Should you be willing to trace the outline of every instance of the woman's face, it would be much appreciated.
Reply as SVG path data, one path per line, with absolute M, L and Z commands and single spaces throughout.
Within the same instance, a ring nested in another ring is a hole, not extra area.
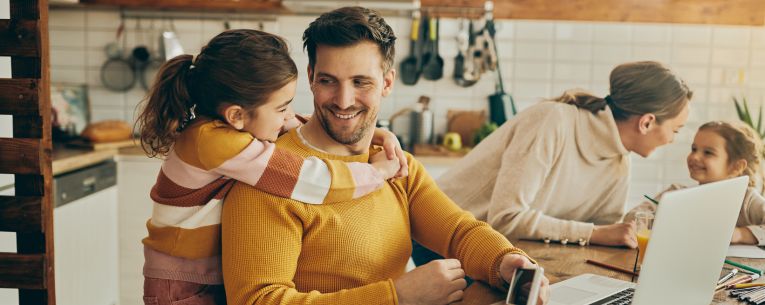
M 686 103 L 686 105 L 680 113 L 675 117 L 666 120 L 660 124 L 658 124 L 654 121 L 647 129 L 641 138 L 632 150 L 633 151 L 643 157 L 648 157 L 656 148 L 673 142 L 676 133 L 684 126 L 688 119 L 689 113 L 689 103 Z

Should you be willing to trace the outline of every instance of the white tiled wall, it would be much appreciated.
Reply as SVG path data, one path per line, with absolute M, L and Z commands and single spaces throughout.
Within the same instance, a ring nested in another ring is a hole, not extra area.
M 653 194 L 672 182 L 690 183 L 684 163 L 684 158 L 695 130 L 701 123 L 714 119 L 736 120 L 735 111 L 730 98 L 734 95 L 746 95 L 755 106 L 762 104 L 765 97 L 765 27 L 703 25 L 508 20 L 499 22 L 498 43 L 506 90 L 512 94 L 521 110 L 541 99 L 557 95 L 568 88 L 583 87 L 603 96 L 608 91 L 608 74 L 616 64 L 633 60 L 659 60 L 669 65 L 685 78 L 696 93 L 689 125 L 679 134 L 675 143 L 661 149 L 646 160 L 634 156 L 633 177 L 630 198 L 637 200 L 645 193 Z M 117 118 L 132 121 L 135 108 L 145 92 L 137 87 L 125 93 L 117 93 L 104 89 L 99 82 L 99 68 L 105 59 L 103 47 L 113 39 L 120 18 L 117 11 L 91 10 L 53 10 L 51 14 L 52 81 L 69 82 L 84 82 L 89 85 L 94 120 Z M 461 88 L 449 80 L 456 52 L 453 32 L 458 28 L 455 20 L 442 20 L 441 56 L 445 58 L 445 78 L 435 82 L 422 79 L 413 88 L 397 83 L 392 95 L 384 101 L 380 117 L 388 117 L 398 109 L 414 105 L 419 95 L 430 95 L 436 116 L 436 131 L 443 132 L 446 124 L 445 116 L 447 109 L 486 109 L 488 95 L 494 92 L 494 76 L 486 75 L 473 87 Z M 276 20 L 263 23 L 264 29 L 286 37 L 291 42 L 294 58 L 302 72 L 307 64 L 307 58 L 301 48 L 302 32 L 315 17 L 295 16 L 279 16 Z M 204 42 L 223 29 L 222 22 L 201 20 L 175 20 L 175 27 L 186 51 L 196 53 Z M 388 18 L 398 35 L 397 60 L 404 58 L 409 52 L 409 40 L 405 37 L 411 24 L 406 18 Z M 312 112 L 311 96 L 305 76 L 301 74 L 295 106 L 298 112 Z M 126 22 L 128 49 L 147 38 L 137 33 L 135 20 Z M 260 23 L 251 21 L 232 22 L 232 26 L 256 28 Z M 142 21 L 143 30 L 149 29 L 149 21 Z

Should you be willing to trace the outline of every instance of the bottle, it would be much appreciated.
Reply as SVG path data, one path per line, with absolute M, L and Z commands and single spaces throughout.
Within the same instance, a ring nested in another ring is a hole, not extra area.
M 418 101 L 418 110 L 411 112 L 411 130 L 412 144 L 433 144 L 434 114 L 429 108 L 430 98 L 426 96 L 421 96 Z

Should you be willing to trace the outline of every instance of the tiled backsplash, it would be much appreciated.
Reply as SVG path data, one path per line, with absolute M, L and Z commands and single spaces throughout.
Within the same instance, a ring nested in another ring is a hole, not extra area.
M 756 106 L 762 104 L 765 94 L 765 27 L 669 24 L 506 20 L 498 23 L 498 45 L 506 90 L 513 95 L 520 110 L 542 99 L 558 95 L 566 89 L 581 87 L 602 95 L 608 91 L 608 74 L 616 64 L 634 60 L 657 60 L 668 64 L 686 80 L 695 92 L 690 121 L 677 137 L 675 143 L 658 150 L 648 159 L 634 158 L 630 198 L 634 203 L 644 194 L 653 194 L 671 183 L 690 183 L 684 161 L 696 128 L 702 123 L 714 119 L 736 120 L 736 115 L 730 96 L 745 95 Z M 123 93 L 110 92 L 99 83 L 99 68 L 105 60 L 104 46 L 114 39 L 121 15 L 115 10 L 71 10 L 53 9 L 50 13 L 50 26 L 52 78 L 54 82 L 88 83 L 93 120 L 120 119 L 133 121 L 136 106 L 146 92 L 140 86 Z M 494 92 L 494 77 L 486 73 L 480 82 L 469 88 L 458 87 L 449 77 L 457 51 L 454 35 L 458 26 L 455 19 L 441 21 L 441 55 L 445 60 L 445 78 L 438 81 L 420 80 L 416 86 L 406 86 L 398 81 L 391 96 L 382 102 L 381 117 L 386 118 L 399 109 L 413 106 L 420 95 L 430 95 L 436 118 L 436 131 L 441 133 L 445 130 L 447 109 L 487 109 L 487 96 Z M 264 30 L 282 35 L 291 42 L 292 52 L 300 70 L 304 71 L 307 61 L 300 39 L 303 31 L 315 17 L 305 16 L 280 16 L 274 20 L 262 22 Z M 223 22 L 206 20 L 201 13 L 198 20 L 175 20 L 174 25 L 186 52 L 196 54 L 204 43 L 223 29 Z M 126 21 L 126 49 L 130 50 L 138 43 L 149 44 L 158 38 L 158 33 L 149 31 L 152 20 L 143 20 L 139 28 L 134 18 Z M 397 62 L 409 53 L 408 33 L 410 24 L 409 19 L 396 17 L 387 19 L 398 35 Z M 294 107 L 299 112 L 311 113 L 312 100 L 305 75 L 301 73 Z M 232 27 L 258 28 L 261 23 L 254 21 L 237 21 L 238 15 L 230 18 Z M 154 21 L 157 28 L 163 23 L 159 19 Z

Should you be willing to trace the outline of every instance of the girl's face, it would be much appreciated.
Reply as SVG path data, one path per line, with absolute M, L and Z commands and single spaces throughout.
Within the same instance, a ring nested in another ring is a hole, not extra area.
M 687 164 L 691 178 L 701 184 L 718 181 L 740 175 L 731 168 L 726 148 L 726 140 L 714 131 L 704 130 L 699 130 L 696 134 L 692 146 L 691 151 L 687 157 Z
M 272 94 L 266 102 L 245 116 L 243 129 L 251 134 L 256 138 L 260 140 L 271 141 L 275 141 L 278 137 L 286 121 L 293 119 L 295 115 L 290 105 L 295 95 L 297 81 L 292 81 Z

